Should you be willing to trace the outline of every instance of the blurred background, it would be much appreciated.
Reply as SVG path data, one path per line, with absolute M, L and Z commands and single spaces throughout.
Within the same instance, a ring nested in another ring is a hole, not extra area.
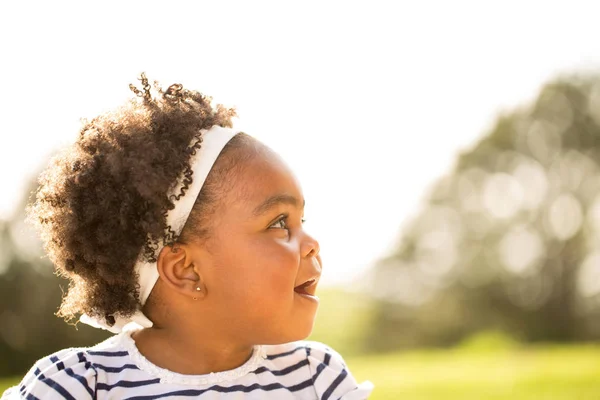
M 343 354 L 357 380 L 370 379 L 376 386 L 372 399 L 599 399 L 600 395 L 600 45 L 599 7 L 593 2 L 513 2 L 425 1 L 417 3 L 377 2 L 224 2 L 216 4 L 200 2 L 0 3 L 0 75 L 4 95 L 0 97 L 0 311 L 0 389 L 17 382 L 37 359 L 61 348 L 94 344 L 108 335 L 82 325 L 70 326 L 54 316 L 67 283 L 55 276 L 35 234 L 24 222 L 24 209 L 36 187 L 36 177 L 52 153 L 75 140 L 80 120 L 117 106 L 131 96 L 128 87 L 142 71 L 166 85 L 175 81 L 213 96 L 215 101 L 238 108 L 236 125 L 278 150 L 298 174 L 307 198 L 307 227 L 320 240 L 325 264 L 317 323 L 311 339 L 325 342 Z

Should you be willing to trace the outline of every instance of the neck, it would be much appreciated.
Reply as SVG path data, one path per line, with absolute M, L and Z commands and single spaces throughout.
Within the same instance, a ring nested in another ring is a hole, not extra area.
M 152 363 L 160 367 L 177 373 L 189 375 L 201 375 L 234 369 L 244 364 L 252 356 L 253 346 L 247 345 L 234 344 L 230 341 L 219 339 L 209 332 L 192 332 L 183 328 L 171 327 L 167 328 L 158 326 L 135 332 L 132 336 L 140 353 Z
M 178 303 L 166 293 L 162 293 L 163 287 L 159 280 L 143 310 L 144 314 L 150 317 L 153 322 L 153 326 L 134 333 L 132 336 L 140 353 L 155 365 L 173 372 L 188 375 L 202 375 L 231 370 L 243 365 L 252 356 L 253 348 L 253 343 L 239 339 L 247 336 L 231 331 L 231 323 L 225 316 L 212 313 L 210 307 L 204 310 L 188 310 L 185 302 Z M 201 315 L 203 319 L 193 318 L 189 315 Z M 157 302 L 156 298 L 163 299 Z

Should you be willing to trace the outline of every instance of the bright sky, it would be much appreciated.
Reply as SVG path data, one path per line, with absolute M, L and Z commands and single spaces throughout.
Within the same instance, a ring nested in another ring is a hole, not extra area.
M 74 140 L 81 117 L 90 117 L 122 103 L 130 94 L 128 86 L 142 71 L 167 86 L 175 81 L 213 96 L 217 102 L 237 107 L 240 118 L 236 125 L 281 152 L 302 181 L 307 201 L 307 228 L 320 240 L 325 266 L 323 283 L 348 285 L 396 243 L 402 223 L 413 215 L 431 183 L 451 168 L 458 152 L 469 148 L 490 126 L 496 115 L 531 100 L 544 82 L 562 73 L 597 69 L 600 65 L 600 40 L 599 7 L 590 1 L 547 1 L 447 2 L 442 0 L 413 2 L 351 1 L 285 2 L 137 2 L 0 2 L 0 75 L 3 91 L 0 101 L 0 179 L 3 184 L 0 199 L 0 217 L 8 217 L 18 203 L 25 187 L 53 150 Z

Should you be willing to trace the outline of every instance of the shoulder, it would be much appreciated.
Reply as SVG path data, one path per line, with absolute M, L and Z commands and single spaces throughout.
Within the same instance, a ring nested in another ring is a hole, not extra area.
M 332 365 L 338 366 L 346 369 L 346 364 L 342 356 L 335 350 L 331 347 L 323 343 L 314 341 L 305 341 L 301 342 L 298 342 L 304 344 L 305 348 L 306 348 L 307 356 L 319 361 L 325 365 L 329 366 Z
M 38 398 L 49 399 L 84 399 L 93 397 L 95 384 L 96 373 L 95 369 L 88 359 L 84 348 L 69 348 L 57 352 L 41 359 L 35 363 L 17 387 L 11 389 L 5 393 L 6 399 L 23 398 L 34 399 Z
M 267 353 L 267 359 L 289 365 L 304 365 L 308 367 L 310 378 L 319 399 L 359 400 L 368 398 L 373 388 L 372 382 L 357 383 L 348 368 L 344 359 L 337 351 L 323 343 L 312 341 L 299 341 L 275 346 L 268 346 Z
M 359 384 L 352 375 L 343 358 L 336 350 L 322 343 L 313 341 L 303 341 L 306 348 L 309 365 L 312 375 L 313 383 L 316 391 L 320 399 L 326 399 L 357 400 L 367 399 L 373 389 L 373 385 L 369 380 Z
M 98 356 L 109 352 L 114 353 L 117 349 L 114 340 L 111 338 L 91 348 L 71 348 L 60 350 L 37 361 L 25 376 L 19 385 L 7 391 L 2 399 L 24 398 L 33 399 L 89 399 L 95 397 L 98 372 L 98 368 L 103 366 L 97 363 Z

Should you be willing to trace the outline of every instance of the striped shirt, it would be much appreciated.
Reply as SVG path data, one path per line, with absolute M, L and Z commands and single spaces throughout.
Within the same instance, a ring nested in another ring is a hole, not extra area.
M 163 369 L 151 363 L 138 351 L 130 332 L 122 332 L 91 348 L 74 348 L 62 350 L 38 361 L 25 376 L 20 385 L 7 390 L 0 400 L 27 399 L 127 399 L 134 400 L 199 398 L 208 400 L 213 399 L 323 399 L 361 400 L 367 398 L 374 387 L 368 380 L 358 385 L 346 366 L 342 357 L 334 350 L 321 343 L 312 341 L 301 341 L 278 345 L 256 346 L 251 358 L 243 365 L 233 370 L 202 375 L 182 375 Z

